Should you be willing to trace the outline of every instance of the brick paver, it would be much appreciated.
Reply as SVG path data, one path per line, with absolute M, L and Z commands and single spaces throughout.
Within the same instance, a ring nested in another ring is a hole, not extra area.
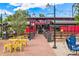
M 53 50 L 49 45 L 47 41 L 43 35 L 41 34 L 37 34 L 34 39 L 30 42 L 30 46 L 26 46 L 28 47 L 24 48 L 24 51 L 20 52 L 16 52 L 15 54 L 15 52 L 11 53 L 0 53 L 0 55 L 10 55 L 17 56 L 21 55 L 24 56 L 22 55 L 27 56 L 25 55 L 32 56 L 51 56 L 55 55 L 54 51 Z

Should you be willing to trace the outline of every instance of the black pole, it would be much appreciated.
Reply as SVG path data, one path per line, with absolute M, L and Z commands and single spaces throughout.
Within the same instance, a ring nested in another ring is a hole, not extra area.
M 75 4 L 75 2 L 72 6 L 72 18 L 74 16 L 74 12 L 73 8 Z
M 0 19 L 1 17 L 1 39 L 2 37 L 2 25 L 3 27 L 2 20 L 2 13 Z
M 55 48 L 57 48 L 56 45 L 56 30 L 55 26 L 56 20 L 55 22 L 56 12 L 56 8 L 54 3 L 54 35 L 53 40 L 54 38 L 54 43 L 53 48 L 57 49 Z
M 72 6 L 72 18 L 73 16 L 73 4 Z
M 73 4 L 72 7 L 72 19 L 74 16 L 74 10 L 73 9 L 75 4 Z M 75 33 L 75 27 L 74 29 L 74 35 Z M 75 24 L 74 26 L 76 26 Z

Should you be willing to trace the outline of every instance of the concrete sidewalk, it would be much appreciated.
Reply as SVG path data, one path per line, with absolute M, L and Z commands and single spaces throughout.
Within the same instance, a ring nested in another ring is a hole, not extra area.
M 45 37 L 41 34 L 37 34 L 35 38 L 35 39 L 32 40 L 31 43 L 30 47 L 29 47 L 24 50 L 28 51 L 24 54 L 29 55 L 42 56 L 42 55 L 45 56 L 49 56 L 53 55 L 52 56 L 56 54 L 54 52 L 48 43 L 46 38 L 45 40 Z

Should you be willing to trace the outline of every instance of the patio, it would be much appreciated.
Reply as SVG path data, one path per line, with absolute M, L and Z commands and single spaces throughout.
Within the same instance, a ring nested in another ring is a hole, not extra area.
M 25 47 L 23 51 L 19 52 L 14 52 L 10 53 L 10 52 L 3 53 L 3 44 L 6 42 L 8 42 L 8 40 L 0 40 L 0 49 L 1 47 L 0 51 L 0 55 L 13 56 L 55 56 L 55 54 L 53 50 L 50 46 L 45 38 L 42 34 L 39 35 L 38 33 L 35 38 L 36 39 L 33 39 L 30 43 L 30 45 Z

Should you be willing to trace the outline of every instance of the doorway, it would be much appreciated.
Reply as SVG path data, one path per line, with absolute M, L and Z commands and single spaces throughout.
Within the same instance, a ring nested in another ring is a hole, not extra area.
M 38 34 L 42 34 L 43 33 L 43 29 L 42 25 L 36 25 L 36 29 Z
M 36 25 L 37 32 L 38 34 L 42 34 L 44 30 L 47 31 L 48 31 L 49 27 L 49 24 L 41 24 L 43 25 L 39 24 L 41 25 Z

